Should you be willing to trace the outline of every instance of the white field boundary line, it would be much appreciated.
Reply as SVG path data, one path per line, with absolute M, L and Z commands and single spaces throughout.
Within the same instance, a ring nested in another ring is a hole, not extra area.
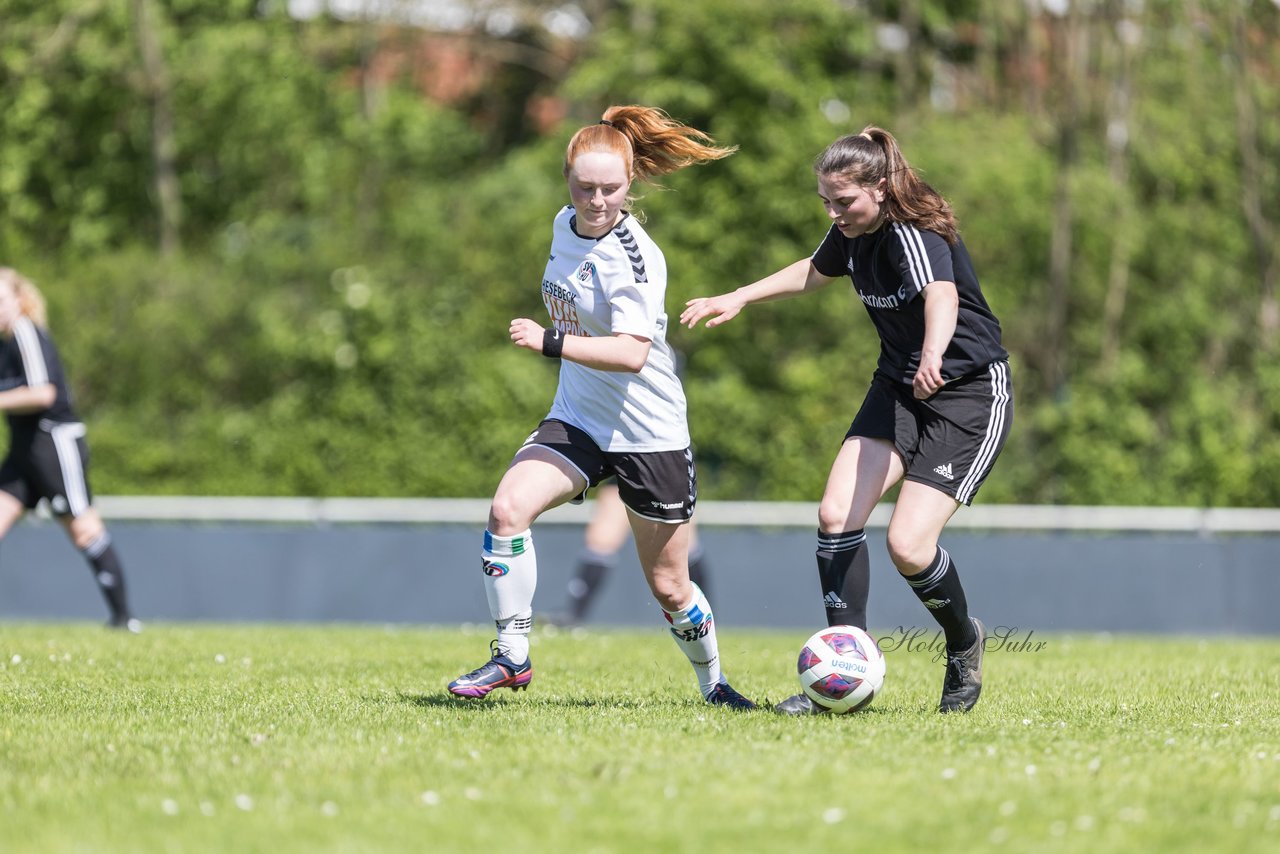
M 171 496 L 98 496 L 94 503 L 108 520 L 228 523 L 237 522 L 327 524 L 486 524 L 490 500 L 467 498 L 299 498 Z M 1280 508 L 1211 508 L 1021 505 L 982 505 L 958 510 L 948 529 L 986 530 L 1235 533 L 1280 533 Z M 816 530 L 818 504 L 810 502 L 762 502 L 700 501 L 696 517 L 701 524 L 713 526 Z M 585 524 L 591 511 L 591 501 L 581 505 L 565 505 L 542 515 L 539 524 Z M 885 529 L 892 513 L 892 505 L 882 504 L 873 512 L 868 527 Z

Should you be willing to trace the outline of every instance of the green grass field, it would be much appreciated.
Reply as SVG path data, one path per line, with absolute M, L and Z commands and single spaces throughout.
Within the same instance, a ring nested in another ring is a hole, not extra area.
M 885 691 L 865 713 L 802 719 L 708 708 L 699 701 L 690 667 L 664 631 L 535 632 L 533 686 L 478 702 L 457 702 L 443 692 L 446 681 L 487 657 L 487 630 L 412 627 L 155 625 L 136 638 L 81 624 L 0 624 L 0 851 L 513 851 L 1060 851 L 1280 851 L 1280 640 L 1035 636 L 1042 648 L 988 650 L 984 699 L 969 716 L 935 714 L 942 669 L 929 649 L 890 648 Z M 758 700 L 777 700 L 794 691 L 794 659 L 804 633 L 724 630 L 721 655 L 736 687 Z

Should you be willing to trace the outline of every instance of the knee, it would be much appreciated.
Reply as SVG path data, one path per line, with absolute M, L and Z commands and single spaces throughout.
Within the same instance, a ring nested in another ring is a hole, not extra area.
M 527 512 L 511 493 L 500 493 L 494 497 L 491 504 L 488 523 L 490 533 L 501 536 L 510 536 L 528 530 L 533 520 L 527 516 Z
M 892 562 L 902 575 L 914 575 L 925 569 L 933 561 L 937 548 L 936 541 L 890 528 L 887 539 L 887 549 Z
M 655 599 L 664 610 L 674 612 L 690 604 L 693 597 L 692 586 L 687 577 L 680 578 L 673 574 L 655 575 L 652 582 L 652 593 Z
M 68 525 L 68 529 L 72 542 L 77 549 L 83 550 L 89 546 L 105 532 L 105 525 L 95 513 L 88 513 L 79 517 L 72 519 Z
M 819 506 L 818 513 L 819 530 L 825 533 L 839 533 L 849 530 L 849 517 L 851 506 L 848 502 L 824 496 Z

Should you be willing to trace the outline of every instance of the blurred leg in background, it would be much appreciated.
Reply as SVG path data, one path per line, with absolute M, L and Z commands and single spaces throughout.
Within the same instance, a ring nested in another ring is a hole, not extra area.
M 567 604 L 564 612 L 551 621 L 563 625 L 577 625 L 584 622 L 606 579 L 616 564 L 620 553 L 631 537 L 631 529 L 627 511 L 619 496 L 617 485 L 612 479 L 597 487 L 593 512 L 584 532 L 584 540 L 573 578 L 569 582 L 567 590 Z M 694 523 L 691 527 L 691 540 L 689 552 L 689 579 L 707 594 L 709 590 L 705 553 Z

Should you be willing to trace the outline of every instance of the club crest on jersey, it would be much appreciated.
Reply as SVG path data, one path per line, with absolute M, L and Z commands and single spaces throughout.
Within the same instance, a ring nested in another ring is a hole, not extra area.
M 595 273 L 595 267 L 593 262 L 589 261 L 585 261 L 579 267 L 574 276 L 581 282 L 585 284 L 591 281 Z

